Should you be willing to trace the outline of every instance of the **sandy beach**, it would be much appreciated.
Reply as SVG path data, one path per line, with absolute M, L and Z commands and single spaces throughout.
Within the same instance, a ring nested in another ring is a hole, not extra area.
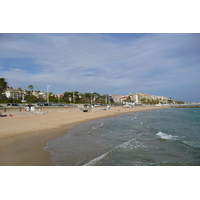
M 151 110 L 156 109 L 163 109 L 160 107 L 135 107 L 131 108 L 115 107 L 111 107 L 111 109 L 107 109 L 105 110 L 101 107 L 96 107 L 91 110 L 91 112 L 83 112 L 76 108 L 60 108 L 56 110 L 51 109 L 51 110 L 46 109 L 44 114 L 39 114 L 33 115 L 32 113 L 22 112 L 19 115 L 19 112 L 12 112 L 13 117 L 0 117 L 0 166 L 46 166 L 51 165 L 49 158 L 50 157 L 50 153 L 42 149 L 45 147 L 47 141 L 51 140 L 66 134 L 68 130 L 75 128 L 79 124 L 87 121 L 94 120 L 100 118 L 105 118 L 130 112 L 134 112 Z

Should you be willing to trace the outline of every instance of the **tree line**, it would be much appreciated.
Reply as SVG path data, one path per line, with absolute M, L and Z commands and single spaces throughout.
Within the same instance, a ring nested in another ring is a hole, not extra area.
M 96 92 L 90 93 L 81 93 L 77 91 L 72 91 L 74 92 L 64 92 L 64 94 L 55 96 L 52 92 L 49 92 L 49 102 L 52 103 L 59 103 L 74 104 L 72 103 L 94 104 L 98 103 L 101 104 L 105 104 L 109 103 L 110 104 L 114 103 L 112 97 L 107 94 L 101 95 L 100 94 Z M 34 91 L 38 93 L 38 95 L 37 96 L 33 95 L 34 86 L 30 84 L 27 88 L 30 90 L 26 90 L 26 94 L 22 97 L 21 95 L 19 99 L 7 98 L 5 94 L 3 94 L 6 90 L 8 88 L 8 84 L 5 78 L 0 78 L 0 103 L 21 103 L 23 98 L 26 100 L 26 103 L 43 103 L 47 100 L 43 95 L 39 95 L 39 91 Z M 18 88 L 19 92 L 20 90 L 23 95 L 23 92 L 22 88 Z
M 49 92 L 49 102 L 54 103 L 61 103 L 72 104 L 76 103 L 87 104 L 97 104 L 95 103 L 104 104 L 113 104 L 114 102 L 112 98 L 112 97 L 107 94 L 101 95 L 100 94 L 96 92 L 90 93 L 81 93 L 77 91 L 72 91 L 74 92 L 66 92 L 61 96 L 56 96 L 52 94 L 54 93 Z M 0 103 L 21 103 L 23 98 L 22 95 L 19 99 L 7 98 L 5 94 L 4 93 L 8 87 L 8 83 L 5 78 L 0 78 Z M 26 103 L 41 103 L 46 102 L 46 99 L 41 95 L 36 95 L 38 96 L 33 95 L 34 86 L 33 85 L 29 85 L 25 95 L 24 96 L 25 101 L 26 99 Z M 144 104 L 158 104 L 160 100 L 155 100 L 145 99 L 145 98 L 140 101 Z M 179 104 L 183 104 L 185 102 L 181 101 L 175 101 L 175 103 Z M 174 101 L 170 98 L 167 103 L 171 103 Z M 22 88 L 18 88 L 19 91 L 23 92 Z M 130 101 L 129 97 L 126 101 Z M 39 93 L 41 91 L 34 91 Z

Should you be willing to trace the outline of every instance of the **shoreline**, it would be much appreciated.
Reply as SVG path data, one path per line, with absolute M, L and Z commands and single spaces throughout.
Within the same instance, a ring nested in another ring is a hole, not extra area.
M 50 152 L 43 150 L 46 145 L 47 141 L 55 139 L 62 136 L 68 132 L 69 130 L 73 129 L 78 125 L 85 122 L 94 120 L 102 118 L 108 118 L 113 116 L 122 115 L 126 113 L 137 112 L 152 110 L 162 109 L 162 107 L 135 107 L 131 108 L 115 107 L 111 107 L 111 109 L 103 110 L 100 108 L 95 108 L 90 112 L 81 112 L 78 108 L 65 112 L 48 113 L 41 115 L 23 115 L 11 117 L 3 118 L 0 119 L 1 128 L 0 131 L 0 166 L 51 166 L 50 157 Z M 171 108 L 169 107 L 163 107 L 166 108 Z

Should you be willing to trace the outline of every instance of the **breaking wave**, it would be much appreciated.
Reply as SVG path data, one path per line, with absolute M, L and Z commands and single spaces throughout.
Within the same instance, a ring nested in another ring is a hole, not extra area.
M 156 135 L 162 139 L 172 140 L 176 140 L 178 137 L 179 136 L 175 136 L 169 135 L 160 131 L 156 134 Z
M 97 129 L 103 126 L 105 122 L 104 122 L 99 125 L 93 126 L 92 129 Z
M 121 151 L 125 152 L 130 151 L 134 150 L 132 149 L 142 148 L 146 148 L 146 147 L 143 143 L 138 141 L 134 138 L 135 139 L 132 139 L 126 142 L 115 147 L 109 151 L 102 155 L 96 158 L 95 158 L 84 165 L 84 166 L 88 166 L 97 164 L 97 163 L 105 158 L 110 154 L 114 152 Z
M 196 141 L 181 141 L 185 144 L 193 147 L 200 148 L 200 142 Z

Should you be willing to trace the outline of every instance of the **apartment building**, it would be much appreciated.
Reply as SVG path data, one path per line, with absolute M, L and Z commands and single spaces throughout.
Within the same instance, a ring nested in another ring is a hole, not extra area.
M 20 99 L 22 96 L 22 94 L 26 94 L 26 91 L 24 90 L 19 90 L 11 88 L 7 88 L 5 92 L 3 93 L 5 94 L 7 98 Z
M 112 98 L 115 103 L 121 103 L 121 101 L 122 95 L 112 95 Z
M 33 93 L 32 91 L 32 95 L 33 95 L 37 97 L 41 97 L 45 99 L 46 99 L 47 95 L 47 93 L 45 92 L 38 92 L 34 91 Z

